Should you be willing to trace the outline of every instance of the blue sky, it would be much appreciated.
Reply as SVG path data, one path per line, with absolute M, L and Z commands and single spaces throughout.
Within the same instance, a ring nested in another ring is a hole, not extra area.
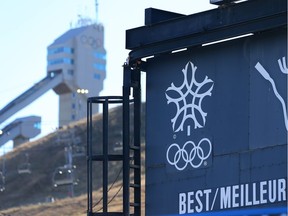
M 76 23 L 78 15 L 87 16 L 95 20 L 95 0 L 28 0 L 22 1 L 11 0 L 1 2 L 0 15 L 0 24 L 1 28 L 0 41 L 0 69 L 1 73 L 0 84 L 0 109 L 2 108 L 13 99 L 46 76 L 46 49 L 55 39 L 66 31 L 70 29 L 71 24 Z M 214 8 L 216 7 L 210 4 L 208 0 L 181 0 L 177 1 L 157 0 L 98 0 L 99 6 L 99 12 L 98 17 L 100 22 L 103 23 L 105 30 L 105 39 L 104 43 L 107 51 L 107 77 L 104 83 L 104 89 L 100 95 L 120 95 L 122 83 L 122 66 L 127 56 L 129 51 L 125 49 L 125 30 L 137 27 L 144 25 L 144 9 L 151 7 L 186 14 L 186 15 L 195 13 Z M 44 95 L 0 125 L 0 129 L 17 118 L 24 117 L 30 115 L 38 115 L 42 117 L 42 136 L 55 130 L 58 125 L 58 96 L 51 90 Z

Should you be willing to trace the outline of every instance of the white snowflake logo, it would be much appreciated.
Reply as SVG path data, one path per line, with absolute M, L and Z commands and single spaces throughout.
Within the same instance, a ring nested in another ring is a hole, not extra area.
M 167 89 L 165 94 L 167 100 L 167 104 L 174 103 L 177 109 L 176 114 L 171 120 L 172 126 L 174 132 L 183 131 L 184 124 L 187 119 L 192 119 L 194 123 L 194 129 L 203 128 L 205 125 L 207 113 L 202 110 L 202 103 L 203 99 L 207 96 L 211 96 L 211 92 L 214 86 L 214 82 L 206 76 L 202 82 L 197 82 L 195 76 L 197 68 L 190 60 L 182 71 L 184 75 L 184 79 L 182 84 L 178 87 L 171 83 L 171 86 Z M 188 136 L 190 134 L 190 125 L 187 129 Z M 189 77 L 192 80 L 188 80 L 188 75 Z M 190 71 L 191 75 L 189 73 Z

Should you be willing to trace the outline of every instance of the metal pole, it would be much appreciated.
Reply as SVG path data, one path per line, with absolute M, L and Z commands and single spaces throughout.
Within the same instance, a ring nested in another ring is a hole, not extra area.
M 139 183 L 139 188 L 135 188 L 134 195 L 134 202 L 139 204 L 139 206 L 136 205 L 134 208 L 134 215 L 140 216 L 141 214 L 141 71 L 137 69 L 133 71 L 136 85 L 133 89 L 134 105 L 134 146 L 140 149 L 138 149 L 134 151 L 134 155 L 135 165 L 139 165 L 139 169 L 134 169 L 134 183 L 138 185 Z
M 123 78 L 123 211 L 125 216 L 128 216 L 130 213 L 130 206 L 129 202 L 130 196 L 129 186 L 130 176 L 130 160 L 129 156 L 130 136 L 130 128 L 129 101 L 130 92 L 131 76 L 131 71 L 129 65 L 124 65 Z
M 103 107 L 103 213 L 107 213 L 108 209 L 108 107 L 108 100 L 107 98 L 104 102 Z
M 87 154 L 87 169 L 88 167 L 87 174 L 87 189 L 88 191 L 87 196 L 87 200 L 88 210 L 87 215 L 89 216 L 93 214 L 92 197 L 92 190 L 93 192 L 92 183 L 92 99 L 88 98 L 87 105 Z
M 71 170 L 71 177 L 73 182 L 72 183 L 69 187 L 69 192 L 71 197 L 74 197 L 74 177 L 73 162 L 72 151 L 72 147 L 70 144 L 67 149 L 68 166 Z

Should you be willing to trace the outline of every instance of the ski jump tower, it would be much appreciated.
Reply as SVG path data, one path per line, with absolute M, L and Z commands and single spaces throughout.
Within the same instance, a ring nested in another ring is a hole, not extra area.
M 98 95 L 103 88 L 103 83 L 106 76 L 106 52 L 104 48 L 104 28 L 102 24 L 96 23 L 92 23 L 88 20 L 82 19 L 80 23 L 80 27 L 74 28 L 69 30 L 55 40 L 47 49 L 47 76 L 17 97 L 0 110 L 0 123 L 2 123 L 16 113 L 21 110 L 48 91 L 52 89 L 59 95 L 59 127 L 86 117 L 86 102 L 88 97 Z M 0 146 L 13 139 L 14 143 L 21 144 L 24 140 L 27 141 L 41 132 L 40 125 L 41 117 L 28 117 L 19 119 L 11 123 L 0 131 Z M 99 108 L 95 107 L 92 113 L 97 113 Z M 25 124 L 25 133 L 21 130 Z M 22 141 L 17 140 L 21 138 Z
M 60 74 L 62 75 L 62 82 L 52 88 L 59 96 L 59 126 L 65 125 L 69 123 L 86 117 L 86 104 L 87 98 L 93 95 L 98 95 L 103 88 L 103 82 L 106 77 L 106 52 L 103 45 L 104 37 L 104 27 L 100 24 L 95 24 L 91 25 L 85 25 L 68 31 L 56 39 L 47 49 L 47 76 L 54 76 Z M 94 113 L 98 112 L 97 108 Z

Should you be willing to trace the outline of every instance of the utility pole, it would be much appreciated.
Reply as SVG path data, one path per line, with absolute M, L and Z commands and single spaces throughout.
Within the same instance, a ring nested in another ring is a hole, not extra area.
M 74 178 L 73 163 L 72 150 L 72 146 L 70 145 L 67 147 L 65 147 L 66 162 L 66 166 L 67 166 L 71 173 L 68 174 L 71 174 L 72 182 L 73 180 L 72 184 L 68 185 L 68 193 L 70 197 L 74 197 Z

